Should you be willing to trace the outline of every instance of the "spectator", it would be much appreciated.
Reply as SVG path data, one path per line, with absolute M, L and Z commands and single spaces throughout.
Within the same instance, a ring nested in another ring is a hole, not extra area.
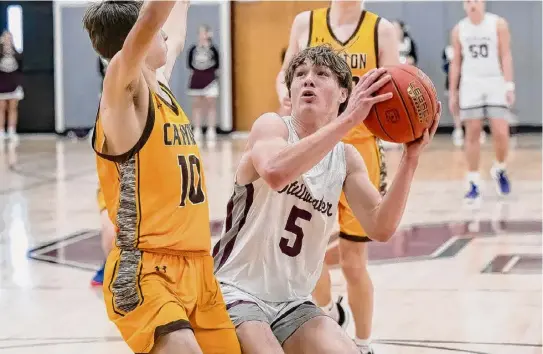
M 18 137 L 16 133 L 16 129 L 18 117 L 18 102 L 24 98 L 24 93 L 22 87 L 22 76 L 21 72 L 22 64 L 22 55 L 15 48 L 12 35 L 9 31 L 5 30 L 0 37 L 0 141 L 6 138 L 5 124 L 6 118 L 6 112 L 8 117 L 7 132 L 7 137 L 12 141 L 17 141 Z
M 400 63 L 406 63 L 412 65 L 417 65 L 417 51 L 416 46 L 414 41 L 408 32 L 408 29 L 404 22 L 399 20 L 392 21 L 396 29 L 397 36 L 399 41 L 400 59 Z
M 219 92 L 219 88 L 216 71 L 219 69 L 219 54 L 212 42 L 212 33 L 209 26 L 203 24 L 199 29 L 199 39 L 198 44 L 192 46 L 188 52 L 188 67 L 193 71 L 189 83 L 189 90 L 188 94 L 193 97 L 192 114 L 192 124 L 194 128 L 194 135 L 196 140 L 200 140 L 202 137 L 201 120 L 203 115 L 207 113 L 207 125 L 206 140 L 213 141 L 216 137 L 216 103 Z

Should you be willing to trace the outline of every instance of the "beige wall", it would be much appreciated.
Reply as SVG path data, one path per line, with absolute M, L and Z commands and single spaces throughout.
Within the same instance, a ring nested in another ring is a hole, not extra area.
M 329 6 L 329 1 L 263 1 L 259 2 L 232 2 L 233 73 L 234 126 L 237 131 L 249 131 L 256 118 L 267 111 L 278 111 L 279 105 L 275 87 L 275 80 L 281 65 L 281 51 L 288 46 L 290 28 L 296 15 L 305 10 Z

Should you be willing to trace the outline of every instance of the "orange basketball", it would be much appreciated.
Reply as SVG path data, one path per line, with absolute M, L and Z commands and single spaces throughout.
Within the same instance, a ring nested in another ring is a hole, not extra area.
M 405 64 L 385 67 L 391 76 L 390 81 L 374 94 L 376 95 L 389 92 L 393 92 L 393 97 L 386 101 L 374 105 L 364 123 L 371 132 L 380 139 L 391 142 L 402 143 L 410 142 L 422 136 L 424 130 L 431 127 L 438 108 L 438 99 L 435 86 L 425 73 L 413 66 Z

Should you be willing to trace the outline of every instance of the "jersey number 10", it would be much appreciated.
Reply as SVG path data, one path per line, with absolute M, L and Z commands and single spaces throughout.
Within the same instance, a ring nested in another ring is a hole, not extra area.
M 181 172 L 181 200 L 179 206 L 183 208 L 186 204 L 187 195 L 189 200 L 193 205 L 202 203 L 205 199 L 205 196 L 202 187 L 201 167 L 199 159 L 196 155 L 189 155 L 187 162 L 187 157 L 183 155 L 178 155 L 178 162 Z M 198 185 L 194 185 L 196 181 Z

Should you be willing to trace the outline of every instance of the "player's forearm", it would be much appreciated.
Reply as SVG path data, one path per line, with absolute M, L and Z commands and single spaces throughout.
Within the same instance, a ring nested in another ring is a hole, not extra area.
M 274 155 L 267 161 L 263 170 L 263 177 L 273 190 L 280 190 L 304 173 L 308 171 L 324 158 L 334 147 L 354 126 L 350 118 L 343 118 L 339 117 L 313 134 L 308 136 L 293 144 L 287 146 Z
M 184 45 L 186 36 L 187 16 L 189 5 L 188 1 L 177 0 L 175 5 L 163 27 L 163 29 L 168 38 L 168 54 L 170 52 L 177 57 L 182 50 Z
M 456 93 L 458 90 L 458 86 L 460 77 L 460 73 L 461 65 L 459 61 L 455 60 L 454 60 L 450 63 L 449 68 L 449 88 L 448 88 L 450 93 Z
M 512 55 L 509 51 L 508 53 L 503 54 L 501 59 L 502 67 L 503 74 L 506 82 L 514 82 L 513 73 L 513 62 Z
M 369 236 L 373 239 L 383 242 L 388 241 L 396 231 L 401 221 L 404 212 L 412 182 L 418 163 L 418 158 L 408 158 L 404 157 L 401 161 L 397 172 L 390 188 L 382 200 L 374 218 L 374 225 L 372 234 Z
M 276 79 L 276 90 L 280 104 L 284 97 L 288 96 L 288 90 L 286 86 L 285 79 L 285 74 L 283 70 L 281 70 L 278 75 Z

